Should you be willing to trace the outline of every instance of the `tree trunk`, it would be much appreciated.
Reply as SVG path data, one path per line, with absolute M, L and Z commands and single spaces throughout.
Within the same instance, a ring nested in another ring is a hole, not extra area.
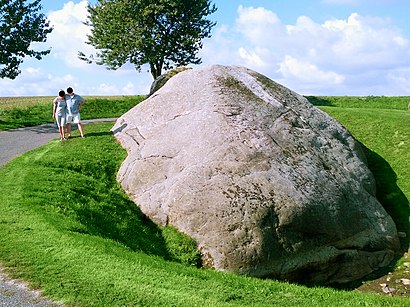
M 153 75 L 154 80 L 158 78 L 162 73 L 162 71 L 163 61 L 161 61 L 154 63 L 150 63 L 150 70 L 152 77 Z

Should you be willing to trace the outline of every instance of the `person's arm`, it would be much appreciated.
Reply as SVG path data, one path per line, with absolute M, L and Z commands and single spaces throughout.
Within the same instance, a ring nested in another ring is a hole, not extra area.
M 53 101 L 53 115 L 52 116 L 54 120 L 55 118 L 55 116 L 57 105 L 56 97 Z
M 85 99 L 83 97 L 79 96 L 79 107 L 78 105 L 79 109 L 84 105 Z

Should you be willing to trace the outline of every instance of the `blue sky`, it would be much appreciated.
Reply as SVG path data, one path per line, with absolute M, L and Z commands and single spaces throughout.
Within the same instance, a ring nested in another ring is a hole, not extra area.
M 212 32 L 212 38 L 205 40 L 200 55 L 204 66 L 216 64 L 245 66 L 261 73 L 303 95 L 384 95 L 389 96 L 410 95 L 410 25 L 408 21 L 410 1 L 404 0 L 213 0 L 219 10 L 209 17 L 217 23 Z M 132 65 L 126 65 L 115 72 L 94 64 L 90 65 L 76 58 L 79 50 L 89 53 L 93 51 L 91 46 L 85 44 L 87 29 L 82 23 L 85 19 L 87 1 L 42 0 L 43 11 L 55 28 L 44 45 L 39 48 L 52 47 L 52 52 L 40 61 L 27 57 L 21 68 L 22 74 L 14 80 L 0 79 L 0 96 L 22 96 L 55 95 L 59 89 L 72 86 L 77 93 L 84 95 L 123 95 L 146 94 L 153 80 L 146 67 L 139 74 Z M 94 5 L 97 1 L 88 1 Z

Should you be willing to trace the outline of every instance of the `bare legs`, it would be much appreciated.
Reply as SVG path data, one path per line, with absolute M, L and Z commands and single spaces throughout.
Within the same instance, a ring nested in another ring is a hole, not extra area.
M 78 123 L 78 127 L 80 132 L 81 137 L 84 138 L 83 125 L 82 123 Z
M 59 126 L 59 129 L 61 140 L 65 140 L 66 139 L 65 135 L 65 131 L 64 126 Z
M 77 124 L 80 132 L 81 137 L 84 138 L 84 134 L 83 125 L 82 123 L 79 123 Z M 71 123 L 68 123 L 67 126 L 67 132 L 69 138 L 71 135 Z

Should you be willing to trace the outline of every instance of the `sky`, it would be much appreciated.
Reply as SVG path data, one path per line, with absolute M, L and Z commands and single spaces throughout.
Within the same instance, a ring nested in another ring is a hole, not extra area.
M 204 47 L 199 53 L 203 64 L 189 66 L 196 68 L 217 64 L 245 66 L 258 72 L 302 95 L 395 96 L 410 96 L 410 24 L 408 20 L 410 0 L 210 0 L 219 10 L 207 18 L 217 22 L 212 31 L 212 37 L 204 40 Z M 96 0 L 92 1 L 42 0 L 43 11 L 55 30 L 49 35 L 46 43 L 33 45 L 37 50 L 51 48 L 51 53 L 40 60 L 26 57 L 21 67 L 22 73 L 14 80 L 0 78 L 0 97 L 11 96 L 54 96 L 59 90 L 72 86 L 76 93 L 83 95 L 134 95 L 147 94 L 153 80 L 145 65 L 141 72 L 136 71 L 133 65 L 127 64 L 115 71 L 95 64 L 89 64 L 77 58 L 78 50 L 90 55 L 96 51 L 86 42 L 90 28 L 83 24 L 87 16 L 87 4 L 97 4 Z

